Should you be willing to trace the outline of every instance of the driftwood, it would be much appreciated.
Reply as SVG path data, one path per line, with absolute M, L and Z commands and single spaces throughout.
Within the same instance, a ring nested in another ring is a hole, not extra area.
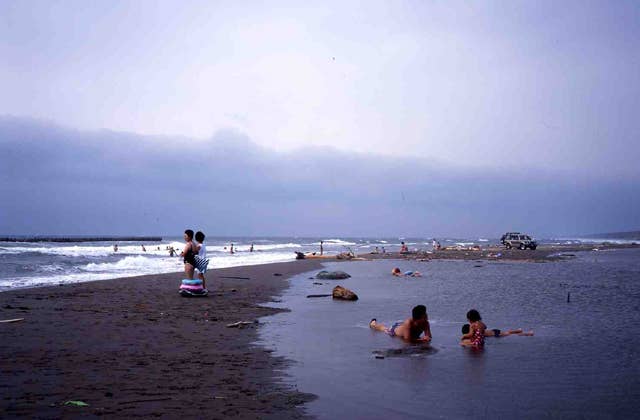
M 258 324 L 258 321 L 256 320 L 252 321 L 240 321 L 226 325 L 227 328 L 243 328 L 249 325 Z
M 305 296 L 308 298 L 312 298 L 327 297 L 332 296 L 332 294 L 313 294 Z
M 12 323 L 22 321 L 25 319 L 23 318 L 17 318 L 19 319 L 14 319 L 0 320 L 0 323 Z

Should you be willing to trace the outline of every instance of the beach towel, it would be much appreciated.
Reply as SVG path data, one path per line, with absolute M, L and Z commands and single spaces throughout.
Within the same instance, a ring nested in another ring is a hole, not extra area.
M 194 255 L 194 260 L 195 264 L 194 267 L 201 273 L 206 273 L 208 264 L 210 259 L 206 259 L 198 255 Z

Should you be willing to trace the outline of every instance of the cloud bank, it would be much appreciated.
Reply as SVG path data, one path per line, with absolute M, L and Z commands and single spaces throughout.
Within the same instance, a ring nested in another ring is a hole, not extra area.
M 79 131 L 36 120 L 0 116 L 0 234 L 150 234 L 179 235 L 185 228 L 196 227 L 213 236 L 268 235 L 322 236 L 472 236 L 495 237 L 508 230 L 521 230 L 540 236 L 637 229 L 640 224 L 640 193 L 637 188 L 638 177 L 605 177 L 561 170 L 541 172 L 525 165 L 515 169 L 467 169 L 424 159 L 398 158 L 346 152 L 327 147 L 303 147 L 291 152 L 277 152 L 257 145 L 238 131 L 220 131 L 205 142 L 185 137 L 144 136 L 131 133 L 107 131 Z

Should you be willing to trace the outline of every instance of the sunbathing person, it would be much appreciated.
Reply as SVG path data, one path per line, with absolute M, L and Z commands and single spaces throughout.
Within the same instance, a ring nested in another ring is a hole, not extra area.
M 418 305 L 412 309 L 412 317 L 402 322 L 396 322 L 389 328 L 380 323 L 374 318 L 370 321 L 369 325 L 372 329 L 386 333 L 392 337 L 399 337 L 409 342 L 430 342 L 432 338 L 426 308 L 424 305 Z
M 401 272 L 400 268 L 396 267 L 391 271 L 392 275 L 399 277 L 407 276 L 414 277 L 420 277 L 422 276 L 420 272 L 418 271 L 411 271 Z

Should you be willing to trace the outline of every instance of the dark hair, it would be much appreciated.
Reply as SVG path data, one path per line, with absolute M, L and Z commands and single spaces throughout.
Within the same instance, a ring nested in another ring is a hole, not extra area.
M 469 321 L 472 322 L 480 321 L 482 319 L 479 313 L 476 309 L 472 309 L 468 311 L 466 316 Z
M 464 324 L 461 330 L 462 334 L 468 334 L 470 330 L 470 325 L 468 324 Z
M 416 305 L 412 310 L 412 317 L 415 321 L 416 320 L 423 318 L 427 314 L 426 310 L 426 306 L 422 305 Z
M 196 241 L 201 242 L 203 242 L 205 238 L 205 234 L 203 232 L 199 231 L 195 234 L 195 237 Z
M 184 232 L 190 240 L 192 240 L 194 235 L 194 234 L 193 230 L 189 229 L 188 229 Z

